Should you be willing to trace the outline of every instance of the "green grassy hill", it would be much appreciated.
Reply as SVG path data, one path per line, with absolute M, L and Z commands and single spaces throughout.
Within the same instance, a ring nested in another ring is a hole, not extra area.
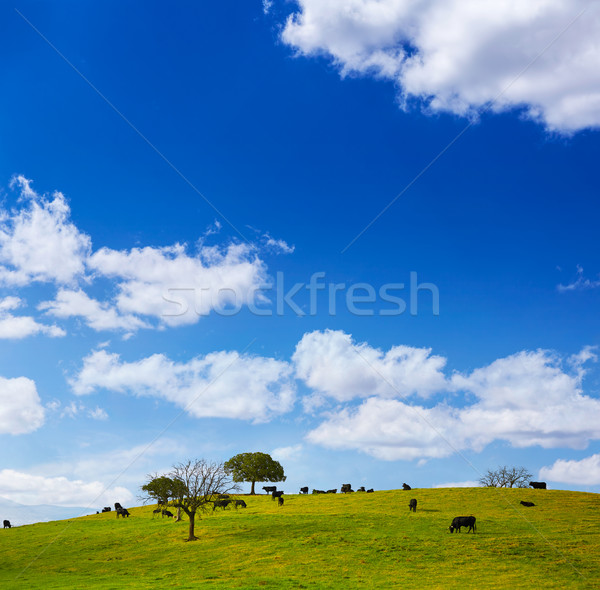
M 600 495 L 566 491 L 471 488 L 456 488 L 308 496 L 286 495 L 283 508 L 266 496 L 245 497 L 248 509 L 217 510 L 196 522 L 197 542 L 186 542 L 188 523 L 152 516 L 153 506 L 132 508 L 130 519 L 117 519 L 115 512 L 0 530 L 0 588 L 39 589 L 201 588 L 404 588 L 600 588 Z M 452 517 L 472 514 L 477 518 L 477 534 L 447 532 Z M 418 499 L 417 513 L 409 513 L 408 500 Z M 521 507 L 519 500 L 534 501 L 534 508 Z

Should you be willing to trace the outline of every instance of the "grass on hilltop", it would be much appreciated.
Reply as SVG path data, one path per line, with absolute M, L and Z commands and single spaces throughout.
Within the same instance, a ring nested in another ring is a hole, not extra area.
M 267 496 L 244 496 L 249 508 L 217 510 L 196 522 L 197 542 L 186 542 L 188 523 L 152 516 L 153 506 L 130 508 L 131 518 L 116 518 L 115 512 L 1 530 L 0 587 L 36 589 L 207 588 L 312 588 L 407 588 L 596 588 L 600 579 L 600 495 L 568 491 L 473 488 L 399 490 L 341 495 L 287 495 L 281 508 Z M 477 518 L 477 534 L 447 532 L 453 516 L 472 514 Z M 409 513 L 408 500 L 418 499 L 417 513 Z M 519 500 L 534 501 L 535 508 L 522 508 Z

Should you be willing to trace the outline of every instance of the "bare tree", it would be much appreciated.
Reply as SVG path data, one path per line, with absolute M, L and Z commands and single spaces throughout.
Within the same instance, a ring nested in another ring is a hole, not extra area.
M 480 485 L 486 487 L 511 487 L 523 488 L 527 487 L 532 475 L 525 467 L 513 467 L 501 466 L 494 470 L 488 469 L 485 475 L 479 479 Z
M 173 502 L 174 506 L 182 509 L 189 518 L 189 532 L 187 541 L 198 540 L 194 533 L 196 512 L 205 512 L 219 494 L 238 491 L 239 487 L 234 484 L 221 463 L 210 463 L 203 459 L 189 461 L 175 465 L 168 476 L 176 483 L 174 491 L 175 496 Z

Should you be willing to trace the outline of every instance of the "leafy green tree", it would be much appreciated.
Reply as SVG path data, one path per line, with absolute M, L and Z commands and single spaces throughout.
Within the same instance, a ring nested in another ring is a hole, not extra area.
M 527 487 L 532 475 L 525 467 L 513 467 L 501 466 L 494 470 L 488 469 L 486 473 L 479 480 L 480 485 L 484 487 L 511 487 L 523 488 Z
M 167 506 L 174 493 L 174 481 L 170 478 L 164 475 L 153 474 L 148 476 L 148 481 L 141 488 L 145 495 L 141 498 L 145 500 L 151 500 L 156 502 L 160 508 L 160 506 Z
M 224 468 L 228 474 L 231 474 L 234 482 L 251 482 L 251 495 L 255 495 L 255 482 L 277 482 L 286 480 L 283 468 L 280 463 L 272 459 L 268 454 L 257 452 L 253 453 L 242 453 L 233 457 L 224 464 Z

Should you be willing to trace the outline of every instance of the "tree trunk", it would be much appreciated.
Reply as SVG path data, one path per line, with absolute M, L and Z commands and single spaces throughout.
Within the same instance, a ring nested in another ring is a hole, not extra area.
M 250 494 L 253 495 L 255 495 L 255 481 L 252 481 L 251 484 L 251 490 Z
M 187 541 L 192 541 L 197 540 L 197 538 L 194 534 L 195 516 L 195 511 L 189 513 L 189 535 Z
M 181 506 L 178 506 L 177 509 L 177 513 L 176 522 L 180 522 L 182 520 L 181 517 Z

